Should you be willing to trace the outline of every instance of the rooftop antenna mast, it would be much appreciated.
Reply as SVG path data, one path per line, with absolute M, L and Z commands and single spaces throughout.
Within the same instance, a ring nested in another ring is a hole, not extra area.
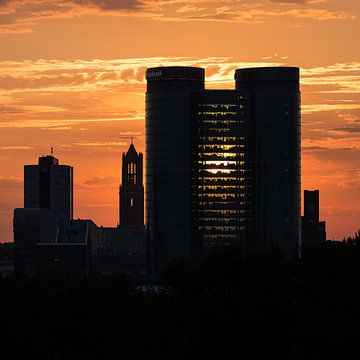
M 54 154 L 54 149 L 55 148 L 51 147 L 51 156 L 55 155 Z

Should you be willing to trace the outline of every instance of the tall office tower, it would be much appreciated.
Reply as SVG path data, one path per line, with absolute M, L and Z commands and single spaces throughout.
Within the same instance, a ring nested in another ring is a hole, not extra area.
M 146 117 L 146 220 L 153 262 L 161 265 L 174 258 L 187 258 L 196 257 L 207 247 L 216 244 L 241 243 L 244 247 L 278 249 L 290 256 L 296 256 L 299 250 L 300 234 L 300 109 L 299 72 L 297 68 L 262 68 L 236 70 L 236 90 L 204 90 L 204 70 L 199 68 L 179 67 L 161 67 L 147 70 Z
M 184 67 L 164 67 L 164 68 L 147 69 L 146 120 L 146 223 L 149 237 L 148 244 L 148 255 L 152 259 L 155 269 L 173 258 L 190 257 L 195 246 L 191 229 L 191 209 L 190 188 L 191 150 L 190 137 L 196 129 L 192 126 L 194 109 L 197 94 L 204 90 L 204 70 L 200 68 Z
M 325 244 L 326 240 L 326 221 L 319 221 L 319 190 L 304 190 L 304 215 L 302 218 L 302 247 L 313 246 L 321 246 Z
M 66 165 L 59 165 L 59 161 L 52 155 L 40 157 L 38 165 L 24 165 L 24 208 L 45 208 L 51 210 L 58 220 L 69 220 L 73 218 L 73 167 Z
M 137 153 L 137 152 L 132 142 L 127 152 L 122 154 L 122 181 L 119 192 L 120 210 L 120 225 L 125 227 L 130 230 L 137 230 L 144 231 L 144 198 L 143 175 L 143 157 L 142 153 Z
M 253 125 L 254 140 L 254 171 L 256 239 L 259 245 L 283 249 L 290 254 L 294 254 L 300 250 L 299 245 L 301 238 L 301 156 L 300 111 L 299 68 L 287 67 L 272 67 L 268 68 L 260 68 L 240 69 L 235 72 L 236 89 L 248 92 L 251 102 L 251 109 L 250 120 Z
M 304 190 L 304 217 L 307 221 L 318 222 L 319 220 L 319 190 Z

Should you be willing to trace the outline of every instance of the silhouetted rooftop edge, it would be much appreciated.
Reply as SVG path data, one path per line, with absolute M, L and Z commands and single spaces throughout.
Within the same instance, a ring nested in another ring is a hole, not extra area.
M 255 68 L 248 68 L 236 69 L 234 77 L 236 81 L 276 81 L 280 80 L 299 81 L 299 67 L 257 67 Z
M 157 80 L 165 80 L 184 79 L 193 80 L 204 81 L 205 69 L 198 67 L 176 66 L 167 66 L 161 67 L 148 68 L 146 72 L 146 78 L 148 81 Z

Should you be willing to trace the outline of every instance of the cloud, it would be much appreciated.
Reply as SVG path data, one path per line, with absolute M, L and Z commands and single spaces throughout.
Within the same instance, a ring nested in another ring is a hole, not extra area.
M 18 178 L 6 178 L 0 177 L 0 187 L 1 191 L 6 191 L 15 189 L 19 189 L 22 185 L 22 181 Z
M 38 127 L 56 130 L 65 130 L 74 124 L 84 122 L 100 122 L 144 119 L 143 96 L 146 87 L 144 75 L 147 67 L 184 65 L 204 67 L 206 71 L 207 88 L 233 88 L 233 76 L 235 69 L 245 67 L 278 66 L 283 64 L 280 58 L 255 62 L 240 62 L 228 57 L 211 57 L 203 58 L 181 57 L 154 57 L 149 58 L 71 60 L 0 61 L 0 127 Z M 360 107 L 358 96 L 360 92 L 360 63 L 340 63 L 321 67 L 301 68 L 301 77 L 303 100 L 303 124 L 311 129 L 329 121 L 324 118 L 322 123 L 310 116 L 323 113 L 336 114 L 333 123 L 326 129 L 337 129 L 344 126 L 341 121 L 357 124 Z
M 333 176 L 335 172 L 340 174 L 344 177 L 349 177 L 345 173 L 345 169 L 353 168 L 360 169 L 360 149 L 352 148 L 333 148 L 329 147 L 328 149 L 323 149 L 321 150 L 317 149 L 310 151 L 306 152 L 306 155 L 319 160 L 322 162 L 321 169 L 318 170 L 323 173 L 326 171 L 326 162 L 333 164 L 331 171 L 328 171 L 327 176 Z
M 302 146 L 301 149 L 303 151 L 317 151 L 328 150 L 329 148 L 318 146 Z
M 142 134 L 141 132 L 127 131 L 125 132 L 119 132 L 118 135 L 124 137 L 143 135 Z
M 308 2 L 305 0 L 269 0 L 270 2 L 277 3 L 294 4 L 304 4 Z
M 322 3 L 326 1 L 324 0 L 269 0 L 269 2 L 276 3 L 293 4 L 313 4 Z
M 179 18 L 175 17 L 164 17 L 163 20 L 190 21 L 218 21 L 244 23 L 259 23 L 272 20 L 276 21 L 280 18 L 297 19 L 307 19 L 317 21 L 340 20 L 354 19 L 355 17 L 350 11 L 333 11 L 325 9 L 315 9 L 311 8 L 291 9 L 287 10 L 281 9 L 255 8 L 227 8 L 221 7 L 216 9 L 207 9 L 207 12 L 200 13 L 196 12 L 190 14 Z
M 61 0 L 63 1 L 51 0 L 47 1 L 41 0 L 10 0 L 6 1 L 2 0 L 0 3 L 0 32 L 7 33 L 18 33 L 31 32 L 33 25 L 37 22 L 45 19 L 66 18 L 78 17 L 89 14 L 97 15 L 112 16 L 128 15 L 131 13 L 139 13 L 143 7 L 142 1 L 138 0 Z
M 339 182 L 338 185 L 339 186 L 345 189 L 357 190 L 360 189 L 360 181 L 342 181 L 344 182 Z
M 125 142 L 76 142 L 72 145 L 82 146 L 97 147 L 101 146 L 99 147 L 107 146 L 105 147 L 114 146 L 124 146 L 129 145 Z
M 321 208 L 323 216 L 329 217 L 330 216 L 342 216 L 359 217 L 360 215 L 360 209 L 358 208 L 352 208 L 336 207 L 332 206 L 330 207 L 323 207 Z
M 129 16 L 154 19 L 161 21 L 214 21 L 252 23 L 275 20 L 279 17 L 312 19 L 316 21 L 321 20 L 342 20 L 354 18 L 353 14 L 348 9 L 332 11 L 324 8 L 312 8 L 306 7 L 291 9 L 282 7 L 286 3 L 290 5 L 319 4 L 323 0 L 274 0 L 266 2 L 261 1 L 241 2 L 198 0 L 177 1 L 157 0 L 66 0 L 60 1 L 52 0 L 46 1 L 40 0 L 4 1 L 0 2 L 0 32 L 21 32 L 31 32 L 33 27 L 36 22 L 47 19 L 66 18 L 76 18 L 87 15 L 104 16 Z
M 302 105 L 302 110 L 304 114 L 327 111 L 344 110 L 355 110 L 360 109 L 360 102 L 358 105 L 357 103 L 353 104 L 345 104 L 339 101 L 338 103 L 332 104 L 325 103 L 321 104 L 316 104 Z
M 73 127 L 65 126 L 50 126 L 48 127 L 42 128 L 43 130 L 54 131 L 58 131 L 71 130 L 72 128 Z
M 104 177 L 94 177 L 85 181 L 84 184 L 87 185 L 97 186 L 112 185 L 117 184 L 119 181 L 119 179 L 113 176 L 109 175 L 108 175 Z
M 143 137 L 143 133 L 141 132 L 131 131 L 127 131 L 125 132 L 119 132 L 117 136 L 120 139 L 133 140 L 135 137 L 135 139 L 139 139 L 139 138 Z
M 330 129 L 333 131 L 339 132 L 342 133 L 347 133 L 354 134 L 360 133 L 360 126 L 356 127 L 342 127 Z
M 331 20 L 342 20 L 353 19 L 356 17 L 351 12 L 345 11 L 332 11 L 324 9 L 294 9 L 285 12 L 282 14 L 295 18 L 310 19 L 322 21 Z
M 307 137 L 303 137 L 302 142 L 302 146 L 304 147 L 319 146 L 323 148 L 335 149 L 342 150 L 347 149 L 351 150 L 358 149 L 360 150 L 360 144 L 359 137 L 358 133 L 353 133 L 346 137 L 344 133 L 342 133 L 325 127 L 314 132 L 314 134 L 308 134 Z
M 12 145 L 10 146 L 0 146 L 0 150 L 29 150 L 33 149 L 33 146 L 23 145 Z
M 82 6 L 89 7 L 96 7 L 102 10 L 108 11 L 117 10 L 129 10 L 138 9 L 142 7 L 143 6 L 143 2 L 138 0 L 70 0 L 68 1 Z
M 146 85 L 144 76 L 146 67 L 183 65 L 205 67 L 209 86 L 213 88 L 224 88 L 233 86 L 233 75 L 236 68 L 256 66 L 276 66 L 281 62 L 239 62 L 229 58 L 223 57 L 193 58 L 189 57 L 155 57 L 149 58 L 114 59 L 106 60 L 97 59 L 93 60 L 54 60 L 0 61 L 0 127 L 38 127 L 59 130 L 63 130 L 75 123 L 88 122 L 98 122 L 130 120 L 144 120 L 143 98 Z
M 186 6 L 181 7 L 176 10 L 177 13 L 186 13 L 195 12 L 204 11 L 205 9 L 204 7 L 200 7 L 188 5 L 184 5 Z
M 13 106 L 9 105 L 5 106 L 0 105 L 0 114 L 4 114 L 8 115 L 9 114 L 20 114 L 26 112 L 26 110 L 22 107 Z
M 359 123 L 360 121 L 360 117 L 355 114 L 347 113 L 342 113 L 337 115 L 338 118 L 345 121 L 349 123 Z

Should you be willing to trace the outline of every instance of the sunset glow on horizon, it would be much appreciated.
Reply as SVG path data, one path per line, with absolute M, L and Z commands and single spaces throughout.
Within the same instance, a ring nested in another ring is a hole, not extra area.
M 343 1 L 337 0 L 184 0 L 69 0 L 65 1 L 23 0 L 0 0 L 0 242 L 13 241 L 12 228 L 13 208 L 23 207 L 23 165 L 37 163 L 38 157 L 49 153 L 52 146 L 60 163 L 74 166 L 74 212 L 76 218 L 91 218 L 97 225 L 115 226 L 118 221 L 118 208 L 121 165 L 121 154 L 127 150 L 132 138 L 137 151 L 144 152 L 146 68 L 178 65 L 205 67 L 207 89 L 233 89 L 235 68 L 270 66 L 300 66 L 302 99 L 302 189 L 320 189 L 320 217 L 327 222 L 327 239 L 339 239 L 354 234 L 360 226 L 360 45 L 360 2 L 356 0 Z

